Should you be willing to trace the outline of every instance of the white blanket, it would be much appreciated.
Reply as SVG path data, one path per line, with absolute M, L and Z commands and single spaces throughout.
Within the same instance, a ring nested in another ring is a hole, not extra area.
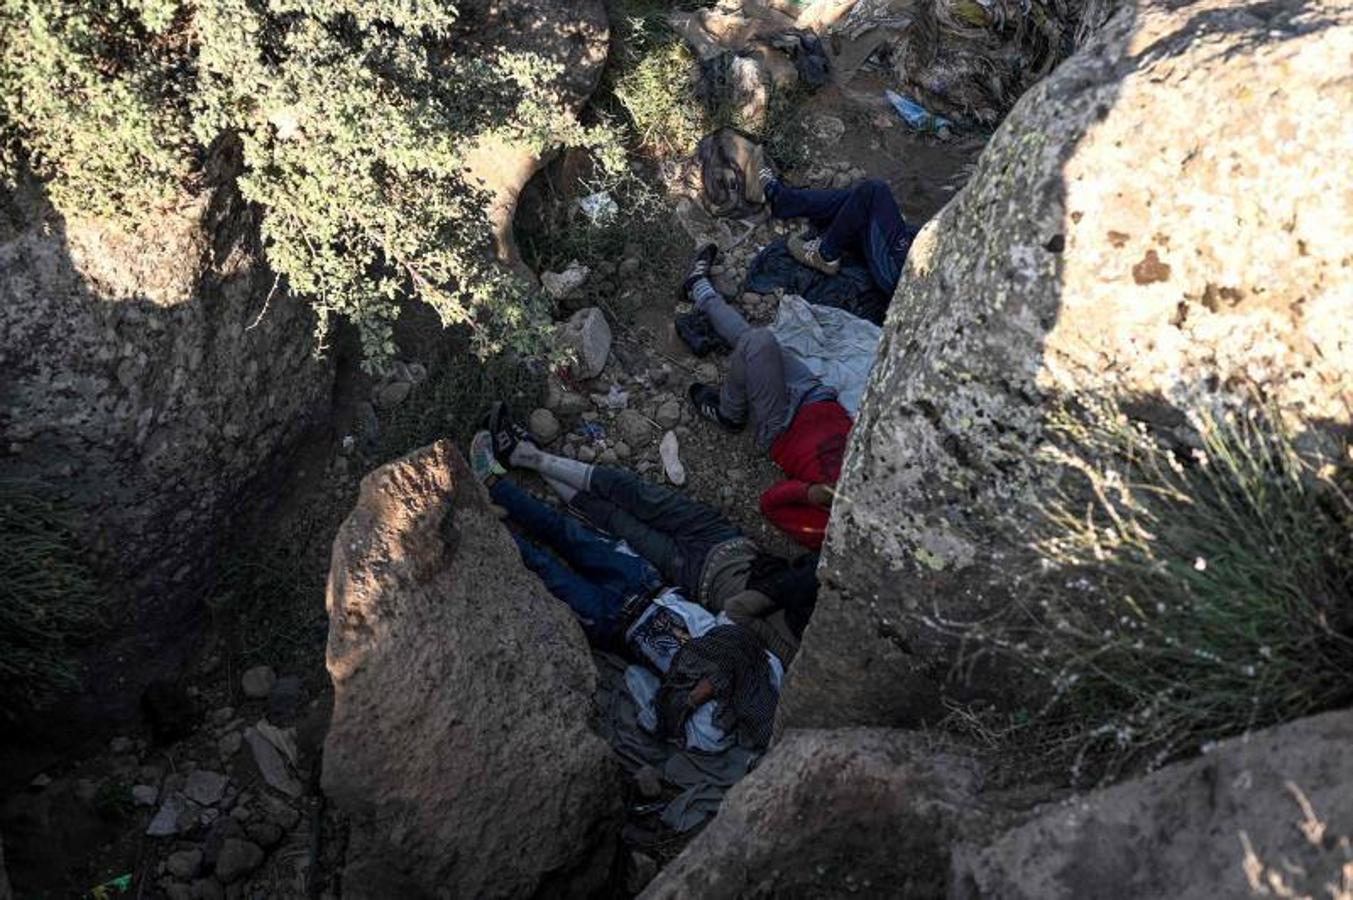
M 853 419 L 857 416 L 860 402 L 875 358 L 881 330 L 878 326 L 841 309 L 811 304 L 797 296 L 789 295 L 780 300 L 776 320 L 771 328 L 781 347 L 793 351 L 821 381 L 838 392 L 838 401 Z

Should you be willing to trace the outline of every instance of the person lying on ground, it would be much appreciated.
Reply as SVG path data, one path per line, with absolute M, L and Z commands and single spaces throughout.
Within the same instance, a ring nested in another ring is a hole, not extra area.
M 819 234 L 809 240 L 797 235 L 787 241 L 790 253 L 800 264 L 834 276 L 840 271 L 842 253 L 851 252 L 863 257 L 873 280 L 885 295 L 891 297 L 896 288 L 908 252 L 917 231 L 906 223 L 887 184 L 880 179 L 867 179 L 844 189 L 802 189 L 783 184 L 765 157 L 764 148 L 758 145 L 749 164 L 756 174 L 747 173 L 746 196 L 753 203 L 768 202 L 774 217 L 782 219 L 807 218 Z
M 501 464 L 536 470 L 559 497 L 596 528 L 622 539 L 655 567 L 665 580 L 682 591 L 686 598 L 753 630 L 780 659 L 791 659 L 817 598 L 816 554 L 803 554 L 793 561 L 762 551 L 720 512 L 666 487 L 643 480 L 632 472 L 589 464 L 542 451 L 525 428 L 512 420 L 504 403 L 496 403 L 488 418 L 496 458 Z M 765 618 L 782 608 L 792 639 Z
M 471 470 L 488 489 L 491 500 L 504 511 L 524 563 L 539 576 L 551 594 L 571 608 L 594 647 L 622 649 L 663 676 L 648 718 L 649 729 L 690 749 L 718 752 L 738 743 L 755 750 L 767 746 L 784 663 L 752 630 L 685 600 L 679 588 L 669 586 L 655 568 L 624 541 L 602 533 L 536 499 L 505 478 L 506 471 L 494 460 L 491 434 L 480 431 L 470 445 Z
M 794 353 L 783 349 L 769 328 L 754 327 L 719 294 L 707 276 L 717 257 L 717 246 L 709 244 L 699 250 L 681 291 L 711 322 L 716 332 L 732 348 L 728 373 L 722 387 L 694 382 L 687 391 L 697 413 L 731 432 L 739 431 L 751 420 L 757 443 L 789 477 L 764 491 L 759 505 L 764 516 L 799 544 L 817 551 L 822 544 L 852 422 L 847 410 L 838 403 L 835 390 L 822 383 Z

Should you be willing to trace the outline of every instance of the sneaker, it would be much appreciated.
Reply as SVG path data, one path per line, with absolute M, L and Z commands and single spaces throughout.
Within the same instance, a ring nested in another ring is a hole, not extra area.
M 689 385 L 688 393 L 689 399 L 699 415 L 717 424 L 725 430 L 731 432 L 737 432 L 742 429 L 743 423 L 734 422 L 723 415 L 720 410 L 720 393 L 716 387 L 698 382 Z
M 492 451 L 497 461 L 505 466 L 510 465 L 510 457 L 520 442 L 536 443 L 530 432 L 512 419 L 506 403 L 496 400 L 484 418 L 484 424 L 492 439 Z
M 494 456 L 493 436 L 488 430 L 481 430 L 473 436 L 470 446 L 470 467 L 474 476 L 479 482 L 483 483 L 493 476 L 504 476 L 507 472 Z
M 691 268 L 678 293 L 678 302 L 687 302 L 690 298 L 689 293 L 695 282 L 702 278 L 708 278 L 710 270 L 718 256 L 718 246 L 713 243 L 707 243 L 698 249 L 693 260 Z
M 806 241 L 801 234 L 791 237 L 788 241 L 788 249 L 796 261 L 803 265 L 834 277 L 839 273 L 841 266 L 840 260 L 827 260 L 821 253 L 821 236 Z
M 763 145 L 757 145 L 750 156 L 749 163 L 750 168 L 746 171 L 746 185 L 745 196 L 749 202 L 760 204 L 766 202 L 766 189 L 769 184 L 778 180 L 778 175 L 770 162 Z

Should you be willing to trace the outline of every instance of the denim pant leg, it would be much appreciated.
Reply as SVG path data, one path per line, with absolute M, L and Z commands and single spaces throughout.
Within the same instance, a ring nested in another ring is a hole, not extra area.
M 741 314 L 729 304 L 723 296 L 712 289 L 695 298 L 695 305 L 698 310 L 708 316 L 716 332 L 731 347 L 735 347 L 740 337 L 752 327 Z
M 491 499 L 506 510 L 510 518 L 536 538 L 555 550 L 589 581 L 620 597 L 648 590 L 657 586 L 659 579 L 652 566 L 643 559 L 620 550 L 616 541 L 603 535 L 531 496 L 509 481 L 500 480 L 490 488 Z
M 846 189 L 800 189 L 781 184 L 775 191 L 771 203 L 772 211 L 775 217 L 784 219 L 793 218 L 806 218 L 817 224 L 826 225 L 832 221 L 849 198 L 851 192 Z
M 539 576 L 551 595 L 568 605 L 578 618 L 589 638 L 594 641 L 604 640 L 613 633 L 619 620 L 623 598 L 605 590 L 569 569 L 557 557 L 518 534 L 512 533 L 518 547 L 524 564 Z

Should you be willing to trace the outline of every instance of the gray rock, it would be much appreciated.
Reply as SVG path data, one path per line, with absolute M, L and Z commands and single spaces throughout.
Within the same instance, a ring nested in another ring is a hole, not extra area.
M 600 375 L 609 357 L 612 339 L 611 330 L 601 310 L 595 306 L 577 311 L 560 330 L 559 337 L 562 346 L 575 356 L 572 369 L 578 378 L 589 379 Z
M 230 722 L 234 717 L 235 711 L 233 707 L 229 706 L 225 706 L 212 711 L 210 718 L 211 723 L 216 726 L 222 726 Z
M 611 448 L 606 448 L 600 452 L 597 457 L 597 462 L 602 465 L 613 465 L 617 463 L 619 458 L 615 450 Z
M 559 435 L 561 430 L 560 424 L 554 413 L 545 408 L 538 408 L 531 413 L 528 420 L 528 427 L 531 433 L 541 445 L 551 444 Z
M 289 831 L 296 827 L 300 819 L 300 814 L 296 809 L 283 799 L 269 795 L 264 795 L 263 799 L 269 817 L 280 825 L 284 831 Z
M 32 779 L 30 783 L 30 787 L 40 790 L 49 786 L 53 780 L 51 776 L 45 773 L 40 773 Z
M 191 886 L 191 895 L 194 900 L 225 900 L 225 891 L 220 882 L 213 878 L 195 880 Z
M 1352 269 L 1346 231 L 1329 225 L 1348 222 L 1348 143 L 1337 127 L 1296 127 L 1292 123 L 1353 121 L 1353 94 L 1342 81 L 1353 11 L 1292 5 L 1263 20 L 1236 3 L 1199 9 L 1151 0 L 1121 9 L 1072 56 L 1022 96 L 985 148 L 970 182 L 921 232 L 909 253 L 854 431 L 839 490 L 851 503 L 836 507 L 822 561 L 824 591 L 780 699 L 780 727 L 828 727 L 850 724 L 908 725 L 944 713 L 935 673 L 950 673 L 966 650 L 924 624 L 912 611 L 941 608 L 951 622 L 991 621 L 1029 598 L 1029 579 L 1011 576 L 1040 570 L 1028 526 L 1055 491 L 1060 467 L 1043 452 L 1050 410 L 1082 396 L 1127 398 L 1152 407 L 1157 421 L 1262 400 L 1266 411 L 1287 417 L 1314 443 L 1351 423 L 1346 386 L 1353 382 Z M 1006 711 L 1041 702 L 1041 684 L 980 665 L 942 686 L 965 697 L 985 696 Z
M 267 697 L 276 681 L 276 675 L 272 668 L 266 665 L 260 665 L 247 670 L 241 678 L 241 688 L 246 697 L 253 699 L 261 699 Z
M 872 884 L 871 896 L 945 897 L 951 842 L 964 835 L 978 840 L 1004 821 L 975 798 L 984 773 L 962 753 L 940 751 L 925 733 L 877 729 L 852 729 L 839 731 L 792 731 L 784 734 L 754 771 L 728 792 L 715 818 L 652 882 L 642 896 L 647 900 L 699 897 L 706 900 L 777 896 L 836 897 L 854 893 L 850 885 Z
M 188 880 L 196 875 L 202 860 L 202 852 L 198 849 L 188 849 L 172 853 L 166 860 L 166 867 L 170 874 L 181 880 Z
M 203 806 L 211 806 L 220 801 L 224 793 L 228 780 L 226 776 L 220 773 L 207 770 L 198 769 L 188 774 L 183 792 L 189 799 Z
M 577 454 L 576 458 L 582 462 L 591 463 L 596 460 L 598 455 L 597 450 L 592 446 L 588 445 L 584 445 L 577 448 Z
M 322 787 L 328 800 L 350 817 L 353 844 L 368 848 L 349 859 L 349 867 L 378 860 L 397 868 L 429 894 L 452 896 L 585 895 L 602 887 L 613 857 L 621 810 L 619 769 L 614 754 L 589 727 L 597 676 L 585 639 L 562 603 L 542 603 L 540 580 L 526 570 L 508 534 L 491 515 L 481 492 L 450 441 L 441 441 L 376 470 L 364 479 L 356 508 L 336 534 L 329 583 L 330 632 L 326 660 L 334 688 L 333 716 L 323 751 Z
M 562 416 L 572 416 L 581 414 L 587 407 L 587 398 L 581 394 L 567 389 L 563 386 L 552 375 L 547 383 L 545 403 L 545 407 Z
M 153 785 L 143 784 L 133 785 L 131 792 L 133 801 L 136 805 L 149 807 L 155 805 L 159 796 L 159 788 Z
M 629 459 L 632 454 L 630 446 L 625 441 L 617 441 L 613 446 L 614 451 L 619 460 L 624 460 Z
M 199 808 L 180 793 L 175 792 L 166 796 L 159 809 L 148 825 L 145 834 L 154 837 L 171 836 L 179 832 L 181 822 L 190 822 L 195 820 Z
M 134 747 L 134 743 L 130 737 L 120 736 L 111 740 L 109 747 L 110 752 L 114 754 L 128 754 Z
M 250 839 L 266 849 L 274 848 L 281 840 L 283 835 L 280 825 L 272 821 L 262 821 L 247 825 L 246 831 Z
M 618 267 L 618 273 L 620 277 L 625 278 L 631 277 L 637 273 L 642 265 L 639 259 L 631 257 L 623 260 Z
M 719 380 L 719 370 L 716 364 L 709 362 L 702 362 L 697 365 L 696 372 L 696 380 L 708 384 L 717 384 Z
M 303 790 L 302 785 L 291 773 L 286 761 L 275 745 L 255 727 L 249 727 L 244 731 L 243 738 L 249 747 L 255 764 L 268 785 L 292 797 L 299 797 Z
M 236 731 L 231 731 L 221 736 L 218 742 L 218 753 L 222 760 L 228 760 L 234 756 L 240 749 L 242 742 L 242 736 L 240 732 Z
M 589 274 L 589 268 L 574 261 L 563 272 L 543 272 L 540 277 L 541 283 L 548 295 L 555 300 L 560 300 L 570 297 L 575 296 L 587 279 Z
M 630 409 L 624 409 L 615 417 L 614 428 L 618 437 L 632 448 L 647 446 L 657 437 L 657 431 L 652 423 L 638 411 Z
M 413 386 L 409 381 L 395 381 L 383 385 L 377 388 L 373 396 L 373 402 L 377 408 L 385 410 L 392 409 L 403 403 L 411 393 Z
M 954 855 L 954 900 L 999 897 L 1014 900 L 1108 896 L 1123 900 L 1186 900 L 1198 897 L 1260 897 L 1253 884 L 1267 885 L 1274 874 L 1290 887 L 1292 897 L 1324 896 L 1325 885 L 1337 885 L 1348 859 L 1335 845 L 1353 822 L 1353 758 L 1347 751 L 1353 738 L 1353 711 L 1340 711 L 1302 720 L 1221 743 L 1202 758 L 1172 765 L 1150 775 L 1045 808 L 1039 816 L 992 841 L 965 841 Z M 1313 821 L 1331 829 L 1323 839 L 1311 840 L 1303 831 Z
M 238 838 L 231 837 L 225 839 L 216 861 L 215 868 L 216 877 L 225 885 L 229 885 L 239 880 L 255 870 L 262 862 L 265 855 L 262 849 L 252 842 Z
M 191 887 L 187 884 L 171 881 L 167 883 L 162 883 L 162 889 L 167 900 L 192 900 L 192 896 Z
M 659 405 L 655 413 L 654 418 L 660 428 L 665 429 L 671 429 L 681 422 L 682 406 L 677 400 L 667 400 Z

